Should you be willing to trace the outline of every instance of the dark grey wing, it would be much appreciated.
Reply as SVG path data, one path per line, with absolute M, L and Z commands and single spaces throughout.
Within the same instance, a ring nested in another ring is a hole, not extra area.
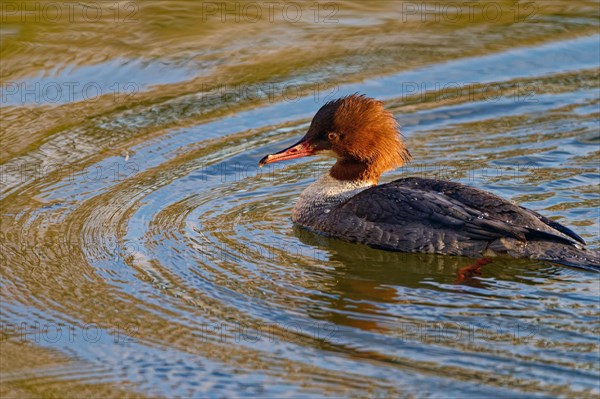
M 567 227 L 536 212 L 526 208 L 520 207 L 522 209 L 530 213 L 539 219 L 543 223 L 549 227 L 560 232 L 569 237 L 582 244 L 582 245 L 586 245 L 584 239 Z
M 560 232 L 550 227 L 534 215 L 520 207 L 492 194 L 456 183 L 414 178 L 402 179 L 366 190 L 351 198 L 329 214 L 337 223 L 327 223 L 319 228 L 325 233 L 380 248 L 413 252 L 432 252 L 448 254 L 479 255 L 492 241 L 503 238 L 513 238 L 524 243 L 530 239 L 554 240 L 571 244 L 572 240 Z
M 528 238 L 532 239 L 536 237 L 548 240 L 556 240 L 569 243 L 579 242 L 585 246 L 585 241 L 578 235 L 568 228 L 555 221 L 551 220 L 536 212 L 518 205 L 491 193 L 455 182 L 430 179 L 414 178 L 407 178 L 394 181 L 388 184 L 429 191 L 439 192 L 462 203 L 466 206 L 480 211 L 485 216 L 528 229 Z

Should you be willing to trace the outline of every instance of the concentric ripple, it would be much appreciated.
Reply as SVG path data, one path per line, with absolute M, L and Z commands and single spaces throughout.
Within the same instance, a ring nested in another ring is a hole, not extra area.
M 2 383 L 30 393 L 41 386 L 49 392 L 55 383 L 77 383 L 103 395 L 196 396 L 217 391 L 222 396 L 273 397 L 331 396 L 382 397 L 416 396 L 505 397 L 541 396 L 594 397 L 600 393 L 598 275 L 532 261 L 499 259 L 484 268 L 481 277 L 457 282 L 456 271 L 473 261 L 467 258 L 384 252 L 315 235 L 291 225 L 290 210 L 301 191 L 331 165 L 331 160 L 317 158 L 259 169 L 256 163 L 262 156 L 292 143 L 307 129 L 310 115 L 322 104 L 311 96 L 292 101 L 258 102 L 215 117 L 193 119 L 141 138 L 129 137 L 124 157 L 118 149 L 94 151 L 94 138 L 72 154 L 73 163 L 65 165 L 44 160 L 47 171 L 41 179 L 12 175 L 3 182 L 2 345 L 12 359 L 23 355 L 40 361 L 39 369 L 29 363 L 27 375 L 14 370 L 2 371 Z M 441 64 L 340 87 L 338 95 L 359 91 L 382 98 L 400 121 L 415 163 L 386 175 L 386 181 L 410 174 L 451 179 L 491 190 L 572 226 L 595 248 L 599 248 L 599 197 L 598 60 L 597 35 Z M 403 82 L 429 79 L 444 72 L 452 73 L 452 82 L 468 88 L 468 97 L 443 89 L 408 95 L 401 88 Z M 13 164 L 43 158 L 78 130 L 68 130 L 28 153 L 10 160 Z M 543 64 L 558 52 L 568 53 L 560 62 Z M 534 97 L 520 91 L 522 87 L 535 87 Z M 500 95 L 490 100 L 490 86 Z

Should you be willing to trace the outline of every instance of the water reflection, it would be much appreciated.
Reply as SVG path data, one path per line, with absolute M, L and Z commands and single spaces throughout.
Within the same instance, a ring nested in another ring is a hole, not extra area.
M 473 4 L 478 18 L 448 21 L 440 2 L 426 20 L 394 2 L 339 1 L 338 23 L 278 20 L 249 23 L 201 17 L 207 2 L 187 3 L 168 1 L 102 3 L 104 17 L 92 23 L 84 18 L 50 20 L 30 9 L 23 19 L 16 2 L 2 7 L 1 65 L 0 250 L 0 352 L 2 396 L 112 397 L 135 396 L 356 397 L 443 396 L 453 397 L 598 396 L 598 289 L 596 275 L 529 261 L 496 259 L 469 278 L 457 282 L 457 273 L 474 259 L 385 252 L 292 229 L 288 214 L 299 193 L 329 164 L 321 159 L 299 161 L 271 170 L 256 171 L 259 157 L 296 140 L 324 100 L 357 91 L 383 99 L 400 122 L 416 162 L 385 177 L 390 180 L 409 174 L 453 179 L 492 191 L 573 226 L 593 247 L 598 247 L 598 23 L 596 2 L 567 0 L 537 1 L 534 14 L 516 12 L 514 0 L 494 2 L 505 12 L 495 20 L 481 16 L 483 5 Z M 236 325 L 271 326 L 267 340 L 240 339 Z M 74 97 L 58 96 L 49 89 L 74 83 L 79 90 Z M 98 83 L 105 95 L 84 97 L 82 90 L 89 83 Z M 62 326 L 65 339 L 56 340 L 44 326 Z M 438 333 L 456 325 L 466 333 L 457 337 Z M 71 7 L 66 3 L 39 1 L 38 7 Z M 315 2 L 297 2 L 313 18 Z M 101 333 L 101 340 L 82 339 L 85 331 Z M 126 91 L 129 81 L 137 85 L 134 93 Z M 313 338 L 316 326 L 325 330 Z

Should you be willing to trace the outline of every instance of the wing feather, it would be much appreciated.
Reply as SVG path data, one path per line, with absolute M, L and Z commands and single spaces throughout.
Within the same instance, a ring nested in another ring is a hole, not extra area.
M 330 223 L 320 228 L 329 235 L 345 237 L 374 246 L 405 251 L 442 252 L 446 253 L 459 252 L 466 253 L 469 248 L 479 251 L 492 241 L 508 237 L 524 242 L 531 240 L 547 240 L 573 244 L 584 241 L 569 229 L 536 213 L 490 193 L 458 183 L 418 178 L 405 178 L 368 189 L 351 198 L 333 211 L 330 216 L 340 223 Z

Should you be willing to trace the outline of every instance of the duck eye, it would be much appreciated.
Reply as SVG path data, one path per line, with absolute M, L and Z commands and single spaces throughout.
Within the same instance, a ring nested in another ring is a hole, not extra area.
M 328 133 L 328 139 L 331 141 L 335 140 L 337 138 L 337 134 L 333 132 L 329 132 L 331 133 Z

